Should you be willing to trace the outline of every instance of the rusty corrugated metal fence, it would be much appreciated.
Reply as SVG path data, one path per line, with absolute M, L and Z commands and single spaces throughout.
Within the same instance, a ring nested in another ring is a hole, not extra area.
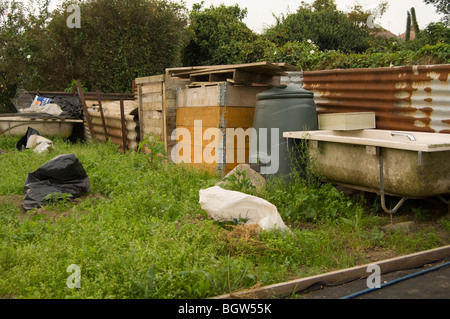
M 303 77 L 304 88 L 314 92 L 315 100 L 319 113 L 332 113 L 372 111 L 376 113 L 377 128 L 382 129 L 446 133 L 450 133 L 450 90 L 448 83 L 450 64 L 419 66 L 408 66 L 384 68 L 312 71 L 304 72 Z

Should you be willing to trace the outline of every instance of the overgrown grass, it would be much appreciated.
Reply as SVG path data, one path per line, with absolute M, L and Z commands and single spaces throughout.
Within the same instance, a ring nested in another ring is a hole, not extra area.
M 248 183 L 234 183 L 235 188 L 245 185 L 245 191 L 263 197 L 276 205 L 282 217 L 292 230 L 291 234 L 274 231 L 264 231 L 253 237 L 229 236 L 238 229 L 225 227 L 210 220 L 198 203 L 198 190 L 212 186 L 219 180 L 219 176 L 158 160 L 150 160 L 148 155 L 134 152 L 120 153 L 115 145 L 94 143 L 71 144 L 59 139 L 54 140 L 55 150 L 45 154 L 36 154 L 29 150 L 20 152 L 15 149 L 16 138 L 0 137 L 0 148 L 4 151 L 0 156 L 0 297 L 9 298 L 203 298 L 227 293 L 260 284 L 265 285 L 284 281 L 296 276 L 306 276 L 367 262 L 366 254 L 373 249 L 409 253 L 448 244 L 449 217 L 439 218 L 440 231 L 430 227 L 411 234 L 382 232 L 378 227 L 388 222 L 387 216 L 370 211 L 370 205 L 366 202 L 345 196 L 330 185 L 309 185 L 298 179 L 290 183 L 280 179 L 273 179 L 264 190 L 248 188 Z M 67 199 L 25 213 L 20 206 L 26 176 L 57 155 L 74 153 L 83 165 L 90 179 L 91 193 L 75 200 Z M 66 268 L 73 263 L 81 267 L 81 289 L 69 289 L 66 283 L 70 274 Z

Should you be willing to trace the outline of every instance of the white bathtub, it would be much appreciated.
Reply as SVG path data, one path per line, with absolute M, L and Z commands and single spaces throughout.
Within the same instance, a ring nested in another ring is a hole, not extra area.
M 74 123 L 83 123 L 83 120 L 77 119 L 47 119 L 35 117 L 36 118 L 20 116 L 0 116 L 0 135 L 24 136 L 26 133 L 29 126 L 35 129 L 44 136 L 53 137 L 59 136 L 60 137 L 67 138 L 71 136 L 73 129 Z
M 316 131 L 286 132 L 282 135 L 288 139 L 304 139 L 309 141 L 310 156 L 314 169 L 323 180 L 358 188 L 383 194 L 399 196 L 407 198 L 418 198 L 450 194 L 450 134 L 412 132 L 369 129 L 364 130 L 346 131 L 320 130 Z

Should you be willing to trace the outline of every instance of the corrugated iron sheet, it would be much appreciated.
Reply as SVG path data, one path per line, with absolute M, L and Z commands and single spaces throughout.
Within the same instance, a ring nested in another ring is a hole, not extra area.
M 450 89 L 448 83 L 450 64 L 419 66 L 410 66 L 383 68 L 312 71 L 303 73 L 304 88 L 314 92 L 316 105 L 319 113 L 332 113 L 372 111 L 376 113 L 377 128 L 382 129 L 446 133 L 450 133 Z

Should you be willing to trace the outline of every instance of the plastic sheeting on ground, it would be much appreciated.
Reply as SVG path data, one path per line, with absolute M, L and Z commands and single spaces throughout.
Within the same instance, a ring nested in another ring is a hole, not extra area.
M 209 217 L 218 221 L 233 221 L 246 220 L 246 224 L 258 224 L 263 230 L 272 229 L 277 229 L 288 230 L 288 228 L 284 223 L 275 206 L 263 199 L 235 191 L 226 190 L 218 186 L 199 191 L 200 198 L 199 202 L 202 209 L 206 211 Z
M 24 186 L 25 190 L 25 194 L 22 207 L 26 210 L 30 210 L 44 205 L 45 197 L 50 194 L 70 194 L 75 198 L 90 191 L 90 181 L 82 165 L 78 159 L 74 154 L 67 154 L 58 156 L 49 161 L 33 172 L 28 174 Z

